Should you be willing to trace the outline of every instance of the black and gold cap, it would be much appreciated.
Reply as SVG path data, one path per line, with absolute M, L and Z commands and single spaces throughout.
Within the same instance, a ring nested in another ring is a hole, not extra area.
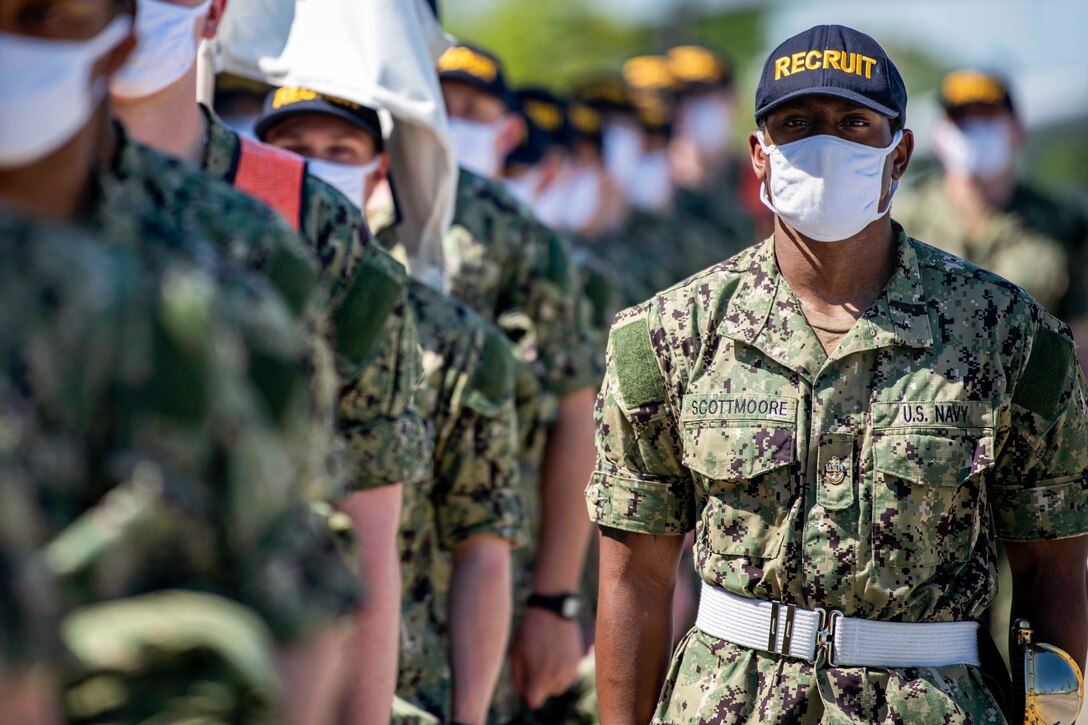
M 299 87 L 287 86 L 275 90 L 266 97 L 262 113 L 255 123 L 254 132 L 259 140 L 264 141 L 267 134 L 274 126 L 291 118 L 304 115 L 322 115 L 336 118 L 346 122 L 369 134 L 375 140 L 376 148 L 381 152 L 383 143 L 380 120 L 377 111 L 372 108 L 344 99 Z
M 668 93 L 679 89 L 676 79 L 671 72 L 667 58 L 660 55 L 642 55 L 632 57 L 625 61 L 622 68 L 623 80 L 634 93 L 649 91 L 660 93 Z
M 602 112 L 609 112 L 632 113 L 633 109 L 630 93 L 627 85 L 620 75 L 598 74 L 581 80 L 573 84 L 571 92 L 572 98 L 590 106 Z
M 758 122 L 779 105 L 798 97 L 809 95 L 831 96 L 850 101 L 886 117 L 905 121 L 907 95 L 902 76 L 878 42 L 868 35 L 842 25 L 820 25 L 812 28 L 790 38 L 776 48 L 767 59 L 756 93 L 755 118 Z
M 497 56 L 479 47 L 465 43 L 458 43 L 445 51 L 438 61 L 437 68 L 440 80 L 448 80 L 462 82 L 498 98 L 510 109 L 516 108 L 516 102 L 505 79 L 503 65 Z
M 939 103 L 950 116 L 968 106 L 979 106 L 1002 107 L 1011 112 L 1015 109 L 1006 80 L 996 74 L 974 69 L 959 69 L 950 72 L 942 80 L 939 91 Z
M 733 78 L 732 63 L 722 54 L 700 45 L 681 45 L 671 48 L 665 55 L 670 73 L 682 92 L 714 88 L 728 88 L 732 86 Z
M 538 87 L 524 87 L 515 92 L 521 111 L 531 129 L 536 132 L 544 146 L 569 146 L 571 133 L 566 113 L 567 103 L 546 89 Z

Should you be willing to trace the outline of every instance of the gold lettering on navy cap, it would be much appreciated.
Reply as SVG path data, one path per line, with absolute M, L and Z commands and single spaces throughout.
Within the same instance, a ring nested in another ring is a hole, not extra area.
M 464 72 L 485 82 L 489 83 L 495 80 L 499 72 L 497 63 L 491 59 L 467 47 L 457 46 L 449 49 L 439 58 L 438 67 L 438 72 Z
M 1002 103 L 1006 95 L 1006 89 L 997 79 L 977 71 L 954 71 L 946 76 L 942 83 L 941 94 L 947 104 L 951 106 L 957 106 L 975 103 L 994 105 Z
M 355 110 L 361 109 L 360 105 L 346 99 L 324 95 L 308 89 L 297 87 L 283 87 L 276 90 L 272 102 L 272 107 L 276 109 L 302 102 L 320 99 Z
M 525 99 L 523 103 L 523 109 L 526 115 L 540 128 L 547 131 L 554 131 L 560 128 L 562 124 L 563 116 L 561 109 L 554 104 L 544 100 L 534 99 Z
M 873 66 L 877 63 L 876 59 L 857 53 L 853 53 L 832 49 L 801 51 L 774 59 L 775 80 L 810 70 L 830 69 L 871 79 Z

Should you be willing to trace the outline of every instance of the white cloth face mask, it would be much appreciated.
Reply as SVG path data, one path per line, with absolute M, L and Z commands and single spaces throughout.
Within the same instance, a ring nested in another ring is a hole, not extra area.
M 199 40 L 195 38 L 196 23 L 207 16 L 212 0 L 206 0 L 199 5 L 191 7 L 158 0 L 138 0 L 135 26 L 137 41 L 136 48 L 123 67 L 111 78 L 110 91 L 113 96 L 124 98 L 142 98 L 158 93 L 177 81 L 195 64 Z
M 544 188 L 537 193 L 532 204 L 532 208 L 539 221 L 548 227 L 557 228 L 562 228 L 565 221 L 569 190 L 568 183 L 569 176 L 573 171 L 565 164 L 558 175 Z
M 539 189 L 541 170 L 534 166 L 519 177 L 503 179 L 503 184 L 508 192 L 528 208 L 532 208 Z
M 720 98 L 711 96 L 694 98 L 685 102 L 681 114 L 680 133 L 692 142 L 699 151 L 707 154 L 716 155 L 725 150 L 728 144 L 732 128 L 730 108 L 728 102 Z
M 499 122 L 484 124 L 468 121 L 458 118 L 449 118 L 449 124 L 457 162 L 466 169 L 487 178 L 494 178 L 498 175 L 500 163 L 498 145 Z
M 611 174 L 623 184 L 627 184 L 635 172 L 642 155 L 643 139 L 640 129 L 622 123 L 611 122 L 605 125 L 602 138 L 602 150 L 605 167 Z
M 879 209 L 885 160 L 898 144 L 904 134 L 900 129 L 889 145 L 882 148 L 872 147 L 825 134 L 813 136 L 782 145 L 765 145 L 762 131 L 758 135 L 759 142 L 770 164 L 770 198 L 765 184 L 761 185 L 761 199 L 765 205 L 804 236 L 820 242 L 841 241 L 854 235 L 888 211 Z M 888 202 L 896 189 L 898 184 L 892 183 Z
M 601 181 L 600 176 L 596 169 L 583 167 L 575 170 L 567 181 L 567 202 L 565 206 L 565 213 L 561 225 L 566 230 L 577 232 L 585 230 L 597 214 L 601 201 Z
M 0 126 L 0 168 L 12 168 L 27 165 L 56 151 L 81 130 L 106 93 L 105 81 L 92 83 L 91 75 L 95 63 L 125 40 L 131 27 L 131 18 L 121 14 L 95 37 L 81 41 L 35 38 L 0 32 Z
M 308 159 L 307 164 L 308 171 L 332 186 L 340 192 L 359 209 L 363 209 L 365 189 L 367 178 L 379 169 L 380 159 L 378 155 L 365 165 L 353 165 L 337 163 L 318 159 Z
M 1012 163 L 1012 126 L 1006 119 L 980 119 L 968 120 L 958 125 L 944 118 L 934 129 L 934 145 L 936 153 L 947 170 L 977 178 L 990 178 L 1008 169 Z
M 643 155 L 627 185 L 628 198 L 633 207 L 643 211 L 654 212 L 660 211 L 666 207 L 671 199 L 673 190 L 671 178 L 671 169 L 667 153 L 664 149 Z

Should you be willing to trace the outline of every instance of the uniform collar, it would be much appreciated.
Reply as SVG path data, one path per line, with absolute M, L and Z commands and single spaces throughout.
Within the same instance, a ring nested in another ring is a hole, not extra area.
M 201 165 L 203 171 L 216 178 L 233 184 L 237 168 L 240 151 L 240 140 L 236 132 L 226 126 L 213 110 L 202 104 L 200 106 L 206 120 L 206 137 L 204 152 Z
M 736 259 L 733 271 L 740 275 L 740 282 L 730 301 L 718 329 L 723 336 L 748 343 L 791 370 L 812 378 L 828 359 L 804 318 L 799 301 L 782 277 L 776 262 L 773 237 Z M 896 267 L 884 290 L 833 352 L 830 359 L 834 360 L 861 351 L 892 346 L 927 348 L 933 345 L 933 334 L 928 312 L 928 299 L 923 286 L 914 244 L 899 225 L 893 222 L 898 244 Z

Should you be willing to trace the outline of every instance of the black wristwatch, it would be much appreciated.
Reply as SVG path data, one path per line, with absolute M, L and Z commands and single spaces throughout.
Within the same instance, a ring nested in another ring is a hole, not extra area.
M 564 593 L 553 595 L 545 595 L 533 593 L 528 599 L 527 606 L 545 609 L 554 613 L 567 620 L 576 620 L 580 613 L 582 605 L 581 598 L 575 593 Z

